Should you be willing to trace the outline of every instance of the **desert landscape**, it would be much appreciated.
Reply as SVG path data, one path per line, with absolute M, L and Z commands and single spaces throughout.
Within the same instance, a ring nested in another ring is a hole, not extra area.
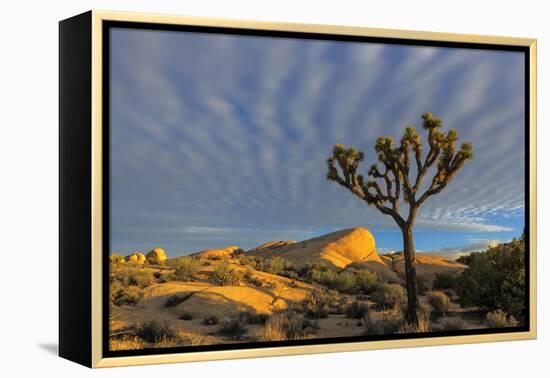
M 418 253 L 415 257 L 416 274 L 420 308 L 418 324 L 414 326 L 404 320 L 407 301 L 403 253 L 378 254 L 374 237 L 368 229 L 359 227 L 340 231 L 303 241 L 272 241 L 246 251 L 236 246 L 204 250 L 191 255 L 169 258 L 162 248 L 156 248 L 147 253 L 135 252 L 125 256 L 114 253 L 110 255 L 110 306 L 109 333 L 110 351 L 198 345 L 347 337 L 354 336 L 515 327 L 523 323 L 523 306 L 524 244 L 523 237 L 491 248 L 484 252 L 466 255 L 454 260 L 440 256 Z

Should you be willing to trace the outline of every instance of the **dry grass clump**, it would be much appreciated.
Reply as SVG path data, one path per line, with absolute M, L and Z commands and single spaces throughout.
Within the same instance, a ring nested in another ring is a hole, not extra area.
M 152 274 L 146 270 L 136 267 L 124 265 L 119 268 L 112 270 L 109 279 L 111 285 L 118 283 L 126 287 L 131 286 L 135 286 L 141 288 L 143 288 L 150 285 L 154 282 L 154 278 Z
M 433 291 L 428 293 L 427 297 L 430 304 L 436 313 L 440 314 L 444 314 L 448 312 L 451 303 L 449 298 L 444 292 L 440 291 Z
M 125 287 L 112 284 L 110 289 L 110 295 L 111 303 L 116 306 L 124 306 L 122 305 L 134 306 L 138 303 L 142 296 L 142 290 L 136 287 Z
M 515 327 L 518 325 L 518 321 L 511 315 L 509 315 L 505 312 L 499 309 L 495 311 L 488 313 L 486 317 L 488 326 L 491 328 L 504 328 Z
M 109 338 L 109 349 L 113 351 L 124 350 L 136 350 L 145 348 L 145 344 L 139 337 L 135 336 L 125 336 L 118 338 Z
M 128 327 L 117 332 L 111 336 L 109 341 L 111 350 L 130 350 L 141 349 L 149 347 L 160 348 L 173 346 L 177 345 L 180 340 L 176 333 L 168 324 L 152 320 L 146 322 Z
M 456 315 L 447 315 L 445 316 L 444 316 L 439 319 L 440 327 L 442 331 L 462 330 L 466 329 L 466 323 L 463 318 L 460 317 Z
M 293 311 L 287 311 L 272 315 L 266 322 L 264 327 L 257 333 L 256 337 L 258 341 L 270 341 L 293 340 L 303 339 L 316 328 L 316 323 L 304 318 L 304 316 Z
M 380 335 L 393 334 L 398 332 L 404 321 L 404 319 L 401 311 L 389 311 L 387 312 L 369 312 L 363 320 L 365 329 L 365 335 Z
M 326 318 L 329 314 L 329 310 L 332 304 L 336 304 L 338 300 L 338 295 L 329 291 L 314 290 L 309 293 L 307 297 L 302 303 L 302 311 L 306 317 L 314 319 Z
M 135 329 L 135 335 L 143 340 L 149 343 L 159 344 L 170 343 L 176 340 L 177 338 L 176 334 L 173 330 L 168 324 L 164 323 L 154 320 L 152 320 L 138 325 Z

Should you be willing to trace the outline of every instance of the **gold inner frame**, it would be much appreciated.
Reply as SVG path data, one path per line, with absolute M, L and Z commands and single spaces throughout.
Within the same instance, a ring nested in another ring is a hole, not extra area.
M 322 353 L 412 347 L 536 339 L 536 311 L 536 194 L 537 190 L 536 169 L 536 39 L 428 32 L 328 25 L 263 22 L 257 21 L 136 13 L 101 11 L 93 10 L 92 15 L 92 187 L 92 256 L 91 260 L 92 278 L 92 367 L 106 367 L 229 359 Z M 262 30 L 320 33 L 327 34 L 393 38 L 434 41 L 508 45 L 529 47 L 530 97 L 529 111 L 530 175 L 529 209 L 530 219 L 529 237 L 530 285 L 529 299 L 530 328 L 528 332 L 437 337 L 395 340 L 311 345 L 180 353 L 103 358 L 102 281 L 102 155 L 102 25 L 103 21 L 121 21 L 179 25 L 210 26 Z

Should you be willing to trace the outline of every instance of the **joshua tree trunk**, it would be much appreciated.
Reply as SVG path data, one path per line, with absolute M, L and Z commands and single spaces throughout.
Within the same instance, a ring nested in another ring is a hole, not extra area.
M 415 255 L 413 237 L 413 228 L 411 224 L 407 223 L 402 227 L 403 241 L 403 250 L 404 256 L 407 297 L 407 306 L 406 319 L 408 323 L 416 325 L 418 324 L 418 300 L 415 261 Z

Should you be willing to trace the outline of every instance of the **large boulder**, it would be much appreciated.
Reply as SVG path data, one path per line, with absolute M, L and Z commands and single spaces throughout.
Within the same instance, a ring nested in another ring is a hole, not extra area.
M 242 249 L 237 246 L 229 246 L 224 248 L 218 249 L 209 249 L 193 254 L 193 256 L 206 259 L 215 260 L 230 259 L 239 254 L 242 253 Z
M 162 248 L 156 248 L 152 250 L 146 255 L 147 262 L 150 264 L 157 265 L 158 265 L 162 264 L 167 258 L 167 256 L 165 252 Z
M 145 255 L 143 253 L 139 252 L 135 252 L 125 257 L 125 260 L 128 262 L 138 264 L 144 264 L 146 261 L 147 260 Z
M 376 251 L 376 246 L 374 237 L 368 229 L 359 227 L 358 228 L 348 229 L 338 231 L 311 239 L 299 242 L 289 241 L 278 241 L 267 243 L 247 252 L 249 255 L 267 258 L 278 256 L 294 262 L 298 268 L 309 262 L 314 263 L 321 263 L 327 266 L 339 269 L 343 269 L 354 263 L 373 262 L 385 268 L 385 264 L 378 255 Z

